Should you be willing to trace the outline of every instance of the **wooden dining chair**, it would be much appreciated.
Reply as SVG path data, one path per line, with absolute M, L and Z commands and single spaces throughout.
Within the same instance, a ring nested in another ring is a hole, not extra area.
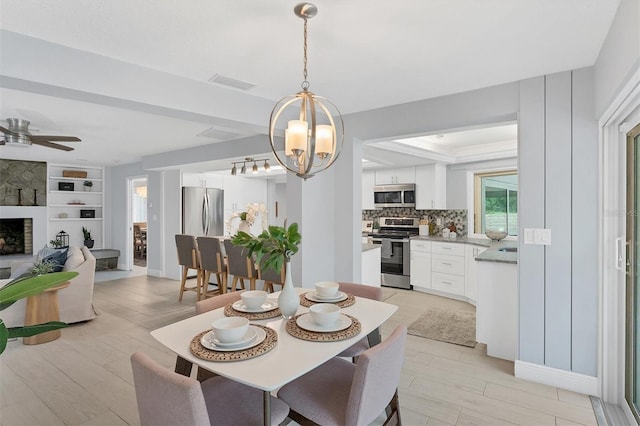
M 202 276 L 200 267 L 198 261 L 199 257 L 197 244 L 195 236 L 190 235 L 180 234 L 176 234 L 175 237 L 178 258 L 178 262 L 182 267 L 182 274 L 180 286 L 179 301 L 182 301 L 184 291 L 195 291 L 197 296 L 197 300 L 201 300 L 201 294 Z M 196 270 L 196 285 L 193 287 L 187 287 L 186 284 L 188 273 L 190 269 Z
M 220 239 L 213 237 L 206 237 L 202 236 L 197 238 L 198 251 L 200 256 L 199 262 L 202 276 L 202 298 L 205 298 L 226 293 L 227 289 L 228 274 L 223 252 L 221 246 Z M 217 289 L 209 291 L 209 284 L 211 273 L 215 274 L 217 283 Z
M 334 358 L 284 386 L 278 392 L 278 397 L 290 406 L 289 418 L 301 424 L 306 424 L 310 421 L 320 425 L 368 425 L 388 408 L 386 424 L 395 418 L 397 424 L 401 424 L 397 389 L 400 377 L 407 331 L 405 325 L 399 325 L 386 340 L 362 353 L 355 364 L 340 358 Z
M 359 297 L 367 298 L 373 300 L 382 301 L 383 295 L 382 288 L 362 284 L 341 282 L 339 284 L 339 290 L 346 293 Z M 363 337 L 363 338 L 336 356 L 343 357 L 350 357 L 355 362 L 358 355 L 366 350 L 370 347 L 368 337 Z
M 264 290 L 268 292 L 274 292 L 274 285 L 279 285 L 284 286 L 285 279 L 286 277 L 285 266 L 283 263 L 280 273 L 277 273 L 270 268 L 267 268 L 261 263 L 258 270 L 258 278 L 264 281 Z
M 219 376 L 212 377 L 202 383 L 164 368 L 143 353 L 137 352 L 130 357 L 133 372 L 134 384 L 141 426 L 172 425 L 194 425 L 198 426 L 221 425 L 263 425 L 263 392 L 259 390 Z M 289 409 L 283 401 L 271 396 L 271 424 L 279 424 L 286 419 Z
M 248 256 L 248 249 L 240 246 L 235 246 L 230 240 L 226 239 L 224 241 L 224 245 L 227 257 L 227 262 L 228 274 L 233 275 L 233 278 L 231 286 L 231 291 L 236 291 L 236 287 L 239 281 L 243 289 L 246 289 L 245 280 L 248 280 L 250 284 L 250 290 L 255 290 L 255 285 L 258 277 L 255 263 L 252 256 Z

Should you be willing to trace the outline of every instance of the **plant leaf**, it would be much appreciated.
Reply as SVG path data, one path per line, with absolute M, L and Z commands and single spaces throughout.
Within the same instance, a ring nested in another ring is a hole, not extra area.
M 0 318 L 0 353 L 1 355 L 4 351 L 6 347 L 8 339 L 8 331 L 3 321 Z
M 50 331 L 68 327 L 67 323 L 56 321 L 52 321 L 46 323 L 28 326 L 20 327 L 14 327 L 8 328 L 8 337 L 11 338 L 25 337 L 29 337 Z
M 33 295 L 38 294 L 47 289 L 64 282 L 70 280 L 78 275 L 78 272 L 72 271 L 68 272 L 60 272 L 24 278 L 15 280 L 18 282 L 11 282 L 0 290 L 0 305 L 4 306 L 4 304 L 11 302 Z

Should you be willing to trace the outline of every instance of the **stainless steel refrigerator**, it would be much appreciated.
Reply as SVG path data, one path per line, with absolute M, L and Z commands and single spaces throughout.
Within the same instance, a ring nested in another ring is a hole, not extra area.
M 223 190 L 215 188 L 195 187 L 182 187 L 182 230 L 183 234 L 198 236 L 220 236 L 224 235 L 224 203 Z

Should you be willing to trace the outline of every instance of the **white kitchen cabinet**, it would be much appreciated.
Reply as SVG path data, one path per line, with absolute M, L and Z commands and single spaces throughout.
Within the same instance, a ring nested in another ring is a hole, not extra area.
M 431 241 L 419 240 L 410 240 L 410 282 L 416 290 L 431 288 L 432 269 L 431 268 Z
M 362 171 L 362 210 L 371 210 L 375 209 L 374 202 L 375 171 Z
M 419 166 L 415 167 L 416 199 L 416 209 L 420 210 L 437 209 L 446 209 L 446 166 L 442 164 L 430 164 L 432 165 Z
M 405 168 L 385 169 L 375 170 L 375 185 L 392 184 L 415 183 L 416 180 L 415 167 L 409 167 Z
M 465 261 L 466 265 L 465 272 L 466 277 L 465 290 L 465 296 L 471 304 L 476 305 L 477 301 L 478 274 L 476 257 L 486 250 L 488 248 L 480 246 L 467 244 L 465 246 Z
M 64 231 L 69 235 L 69 244 L 75 246 L 82 246 L 84 242 L 82 228 L 84 227 L 91 232 L 95 249 L 103 248 L 104 241 L 103 208 L 104 199 L 103 194 L 103 167 L 80 167 L 72 165 L 48 164 L 48 193 L 47 202 L 48 222 L 47 241 L 53 240 L 59 232 Z M 64 171 L 81 172 L 86 172 L 86 177 L 63 177 Z M 92 182 L 92 186 L 85 189 L 83 184 L 86 180 Z M 70 190 L 61 190 L 68 187 Z

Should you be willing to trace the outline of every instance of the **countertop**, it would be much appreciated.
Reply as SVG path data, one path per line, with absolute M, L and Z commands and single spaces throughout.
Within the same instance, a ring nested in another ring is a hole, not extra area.
M 499 251 L 500 248 L 505 247 L 517 247 L 517 241 L 504 241 L 494 241 L 486 239 L 459 237 L 454 239 L 444 238 L 440 236 L 415 236 L 410 238 L 412 239 L 439 242 L 458 243 L 478 245 L 478 246 L 487 247 L 485 251 L 476 257 L 476 261 L 495 262 L 517 264 L 518 256 L 518 252 L 507 252 Z
M 372 250 L 379 248 L 381 248 L 381 245 L 377 244 L 373 244 L 363 243 L 362 246 L 362 252 L 364 252 Z

